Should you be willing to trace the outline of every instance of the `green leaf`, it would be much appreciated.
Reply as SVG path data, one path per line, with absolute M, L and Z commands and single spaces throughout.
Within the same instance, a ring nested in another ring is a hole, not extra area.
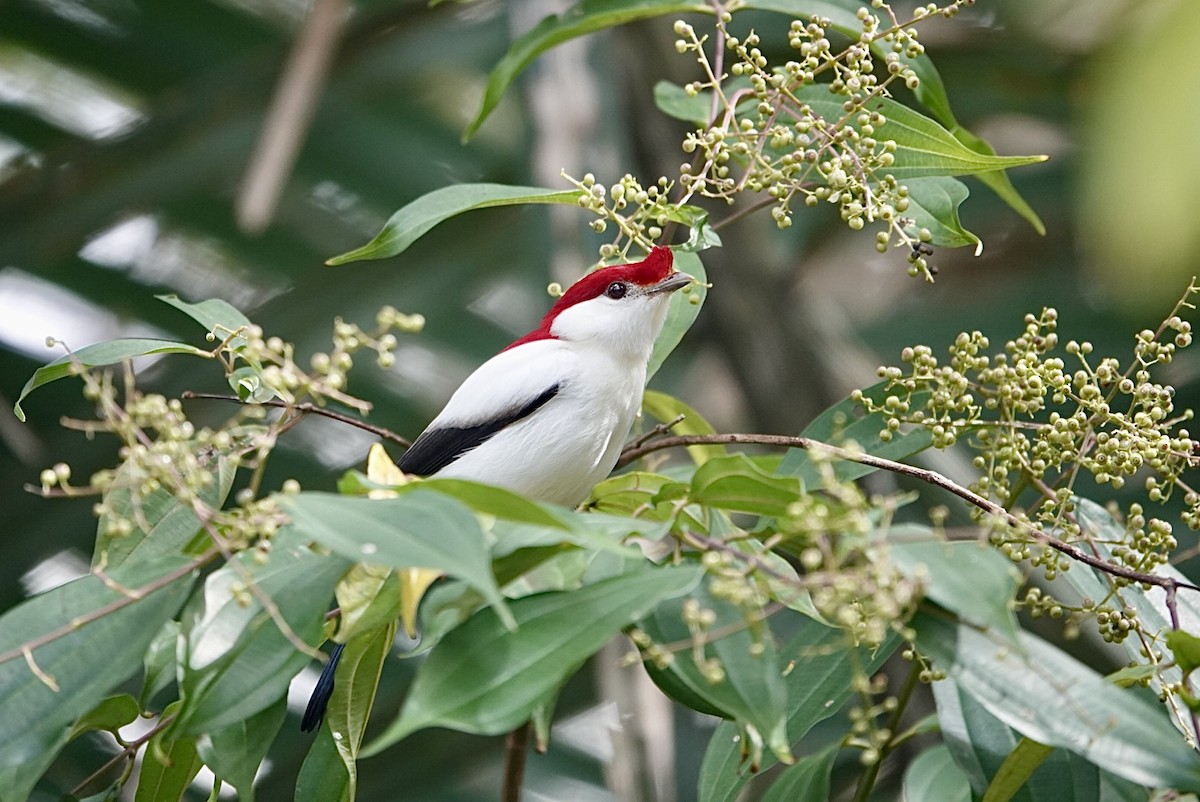
M 948 749 L 943 745 L 936 745 L 924 751 L 910 764 L 905 772 L 903 782 L 903 798 L 907 800 L 938 800 L 938 802 L 971 802 L 972 797 L 970 787 L 965 777 L 955 765 Z
M 148 494 L 137 493 L 127 462 L 118 469 L 112 486 L 104 495 L 105 512 L 98 522 L 92 565 L 112 568 L 133 561 L 155 560 L 180 553 L 203 526 L 192 504 L 183 502 L 167 489 L 161 488 Z M 210 509 L 220 509 L 229 494 L 236 472 L 236 463 L 221 454 L 211 459 L 210 483 L 199 492 L 199 501 Z M 134 522 L 133 530 L 117 536 L 109 524 L 110 520 L 125 520 Z
M 142 653 L 166 620 L 172 618 L 188 594 L 192 582 L 190 573 L 133 601 L 91 573 L 29 599 L 0 616 L 0 653 L 11 652 L 74 621 L 82 622 L 66 634 L 28 651 L 42 677 L 37 676 L 20 652 L 0 664 L 0 786 L 15 799 L 23 799 L 66 741 L 72 723 L 97 705 L 110 691 L 138 670 Z M 112 570 L 108 578 L 127 588 L 140 588 L 188 564 L 177 558 L 169 561 Z M 108 605 L 121 603 L 125 605 L 84 624 L 80 619 Z
M 707 274 L 698 254 L 676 250 L 674 254 L 674 269 L 693 275 L 697 282 L 682 290 L 673 293 L 669 303 L 667 316 L 663 328 L 655 342 L 648 365 L 646 377 L 648 383 L 666 359 L 679 344 L 696 319 L 707 297 Z
M 1165 641 L 1182 671 L 1186 674 L 1192 671 L 1200 665 L 1200 638 L 1181 630 L 1173 630 L 1165 634 Z
M 1015 643 L 990 630 L 986 634 L 966 625 L 956 625 L 928 615 L 919 615 L 911 622 L 918 634 L 918 647 L 991 714 L 1023 735 L 1044 744 L 1069 750 L 1125 779 L 1147 785 L 1171 785 L 1182 790 L 1200 790 L 1200 757 L 1180 738 L 1163 711 L 1132 691 L 1121 689 L 1106 681 L 1104 677 L 1045 641 L 1022 631 Z
M 997 171 L 1046 161 L 1046 156 L 999 156 L 992 152 L 981 152 L 970 147 L 936 121 L 890 98 L 876 97 L 866 102 L 864 109 L 882 113 L 888 122 L 877 127 L 874 135 L 880 142 L 891 140 L 896 143 L 895 162 L 879 174 L 890 174 L 907 185 L 908 180 L 935 176 L 998 175 Z M 711 96 L 704 92 L 690 98 L 682 87 L 659 81 L 655 88 L 655 102 L 664 112 L 696 124 L 705 126 L 711 105 Z M 843 122 L 853 127 L 857 126 L 856 119 L 848 119 L 843 105 L 846 97 L 829 92 L 828 84 L 809 84 L 794 91 L 798 101 L 811 107 L 813 112 L 832 124 Z
M 563 518 L 570 513 L 567 509 L 537 502 L 503 488 L 463 479 L 445 478 L 428 478 L 396 489 L 402 494 L 418 488 L 430 490 L 450 496 L 464 503 L 477 513 L 481 513 L 505 520 L 564 530 L 571 529 L 571 523 Z
M 320 555 L 301 544 L 307 539 L 286 528 L 275 536 L 267 561 L 260 565 L 248 551 L 235 557 L 237 565 L 229 564 L 207 576 L 203 592 L 192 599 L 184 613 L 180 688 L 184 703 L 172 728 L 186 735 L 214 731 L 240 722 L 276 703 L 286 692 L 291 679 L 311 658 L 297 649 L 246 585 L 251 582 L 272 600 L 280 616 L 298 637 L 311 646 L 322 641 L 324 616 L 335 585 L 351 564 L 335 555 Z
M 700 206 L 686 205 L 669 205 L 664 213 L 669 221 L 688 226 L 688 239 L 684 244 L 677 246 L 679 252 L 697 253 L 712 247 L 720 247 L 722 243 L 720 236 L 714 227 L 709 223 L 710 215 L 709 211 Z
M 658 80 L 653 89 L 653 96 L 656 107 L 665 114 L 676 119 L 688 122 L 699 127 L 704 127 L 708 125 L 712 107 L 712 91 L 699 92 L 695 94 L 688 94 L 682 86 L 665 80 Z M 733 79 L 724 84 L 727 94 L 739 85 L 748 85 L 748 81 Z
M 416 567 L 435 569 L 469 582 L 495 606 L 502 619 L 511 624 L 512 619 L 492 573 L 487 547 L 480 523 L 470 509 L 447 495 L 419 487 L 393 499 L 368 499 L 321 493 L 306 493 L 280 497 L 280 505 L 291 517 L 297 531 L 351 560 L 366 561 L 395 568 Z
M 83 368 L 93 368 L 116 364 L 138 357 L 161 354 L 180 353 L 206 357 L 210 357 L 210 353 L 189 344 L 158 339 L 140 338 L 121 338 L 102 342 L 87 346 L 57 359 L 37 369 L 24 386 L 13 408 L 14 414 L 22 422 L 27 419 L 20 404 L 32 391 L 51 382 L 76 374 L 79 365 Z
M 537 56 L 557 45 L 583 35 L 630 22 L 665 15 L 693 12 L 711 14 L 711 6 L 701 2 L 666 2 L 659 0 L 583 0 L 559 15 L 548 16 L 515 42 L 490 74 L 480 108 L 465 130 L 463 137 L 464 142 L 470 139 L 494 109 L 513 81 Z
M 1091 538 L 1090 548 L 1102 559 L 1113 562 L 1112 545 L 1123 541 L 1126 536 L 1125 527 L 1102 506 L 1086 498 L 1074 497 L 1075 515 L 1084 533 Z M 1155 586 L 1148 591 L 1122 593 L 1122 602 L 1135 610 L 1142 631 L 1149 636 L 1156 636 L 1174 629 L 1163 588 Z M 1061 574 L 1081 596 L 1098 601 L 1106 598 L 1111 591 L 1109 579 L 1087 565 L 1075 565 L 1072 570 Z M 1200 632 L 1200 595 L 1184 591 L 1176 596 L 1176 611 L 1181 629 L 1190 632 Z M 1180 681 L 1181 673 L 1177 665 L 1160 668 L 1149 687 L 1157 693 L 1161 692 L 1163 683 L 1172 684 Z M 1121 644 L 1132 663 L 1142 663 L 1144 659 L 1140 638 L 1128 638 Z M 1174 567 L 1167 564 L 1155 568 L 1155 574 L 1185 583 L 1190 581 Z M 1190 722 L 1174 718 L 1177 728 L 1184 732 L 1190 730 Z
M 303 766 L 297 782 L 296 802 L 323 802 L 327 800 L 354 799 L 356 794 L 358 753 L 377 691 L 384 662 L 390 653 L 397 627 L 395 620 L 389 625 L 350 642 L 343 653 L 338 669 L 338 677 L 323 725 L 317 735 L 317 740 Z
M 997 771 L 982 798 L 981 802 L 1009 802 L 1029 780 L 1037 770 L 1055 750 L 1028 738 L 1022 738 Z
M 115 732 L 135 720 L 142 712 L 137 700 L 128 694 L 121 694 L 107 697 L 74 723 L 68 739 L 73 740 L 81 734 L 92 731 L 102 731 Z
M 823 442 L 838 445 L 854 443 L 865 453 L 893 460 L 902 460 L 929 447 L 932 443 L 932 436 L 926 426 L 915 427 L 910 431 L 893 433 L 892 439 L 885 442 L 879 437 L 886 424 L 886 417 L 883 413 L 862 414 L 856 410 L 860 406 L 849 398 L 831 407 L 820 415 L 802 432 L 802 436 Z M 806 488 L 820 488 L 823 482 L 820 462 L 824 457 L 814 460 L 812 454 L 803 449 L 791 449 L 786 454 L 777 472 L 781 475 L 800 477 Z M 834 476 L 843 481 L 861 478 L 877 469 L 849 461 L 837 461 L 834 466 Z M 887 381 L 882 381 L 865 390 L 863 395 L 880 404 L 888 394 Z M 916 393 L 912 399 L 912 408 L 919 408 L 927 397 L 927 393 Z
M 924 228 L 930 230 L 933 245 L 947 247 L 976 246 L 976 256 L 982 251 L 982 241 L 975 235 L 961 226 L 957 209 L 969 195 L 969 190 L 965 184 L 953 178 L 940 176 L 922 178 L 911 178 L 904 181 L 909 193 L 910 204 L 904 215 L 912 218 L 916 229 Z
M 183 799 L 187 789 L 204 764 L 197 752 L 194 739 L 187 737 L 175 737 L 168 731 L 159 732 L 151 739 L 144 753 L 139 774 L 135 802 L 178 802 Z M 180 702 L 174 702 L 165 709 L 164 716 L 176 713 Z
M 707 506 L 774 517 L 786 515 L 789 507 L 802 493 L 801 483 L 795 478 L 769 474 L 742 453 L 710 459 L 698 468 L 693 476 L 691 494 L 692 499 Z
M 907 576 L 914 577 L 924 575 L 926 597 L 975 626 L 994 628 L 1010 640 L 1016 641 L 1019 627 L 1011 603 L 1022 580 L 1016 566 L 987 543 L 975 541 L 946 542 L 938 539 L 928 527 L 903 523 L 887 531 L 888 552 L 892 560 Z
M 1045 235 L 1046 231 L 1044 223 L 1033 209 L 1016 190 L 1004 171 L 977 173 L 976 178 L 983 183 L 1030 224 L 1039 235 Z M 989 155 L 995 155 L 995 151 L 990 144 L 970 131 L 951 121 L 943 119 L 942 122 L 947 125 L 953 135 L 971 149 L 977 152 Z
M 696 565 L 673 567 L 646 567 L 569 592 L 550 592 L 515 600 L 510 606 L 519 628 L 511 631 L 502 624 L 493 608 L 484 609 L 440 640 L 421 667 L 398 718 L 361 752 L 365 756 L 373 755 L 419 729 L 436 725 L 474 734 L 496 734 L 510 730 L 522 722 L 589 657 L 621 629 L 639 619 L 664 600 L 686 593 L 698 582 L 703 571 Z
M 335 743 L 327 728 L 322 727 L 318 732 L 301 767 L 295 786 L 294 802 L 353 802 L 349 792 L 349 777 Z
M 148 706 L 155 695 L 170 685 L 175 680 L 176 654 L 180 631 L 179 621 L 169 620 L 164 623 L 147 648 L 143 660 L 144 683 L 138 698 L 138 704 L 144 708 Z
M 901 181 L 929 176 L 953 176 L 975 174 L 1023 166 L 1045 161 L 1047 156 L 1018 156 L 1004 157 L 977 152 L 968 147 L 937 122 L 889 98 L 876 97 L 864 103 L 865 110 L 882 112 L 887 121 L 876 128 L 875 138 L 882 142 L 889 140 L 896 142 L 895 162 L 884 171 Z M 826 85 L 808 85 L 795 92 L 797 99 L 811 107 L 813 111 L 832 123 L 844 120 L 847 115 L 843 107 L 845 97 L 831 93 Z M 856 120 L 846 120 L 847 125 L 856 126 Z
M 253 324 L 243 313 L 222 299 L 211 299 L 193 304 L 182 301 L 174 294 L 155 295 L 155 298 L 176 308 L 188 315 L 201 324 L 207 332 L 213 334 L 218 342 L 224 341 L 237 331 L 249 328 Z M 235 348 L 243 347 L 246 343 L 246 339 L 240 335 L 230 340 L 230 345 Z
M 393 214 L 378 234 L 365 245 L 327 260 L 327 265 L 339 265 L 362 260 L 386 258 L 400 254 L 430 229 L 447 219 L 467 211 L 504 206 L 528 204 L 576 204 L 582 195 L 582 190 L 559 191 L 533 187 L 481 183 L 454 185 L 430 192 L 411 202 Z
M 845 634 L 840 630 L 809 621 L 790 642 L 779 650 L 780 660 L 788 660 L 791 670 L 783 676 L 787 694 L 787 733 L 794 743 L 799 743 L 814 725 L 836 714 L 851 696 L 851 683 L 856 667 L 870 675 L 878 670 L 901 641 L 894 633 L 876 650 L 847 648 Z M 699 785 L 699 802 L 733 802 L 751 776 L 746 770 L 736 726 L 728 722 L 717 725 L 702 761 Z M 762 772 L 776 763 L 775 756 L 768 753 L 763 756 Z
M 1098 766 L 1071 752 L 1046 746 L 1022 737 L 994 716 L 951 678 L 933 683 L 932 688 L 943 738 L 957 765 L 967 776 L 976 798 L 982 797 L 992 802 L 1011 799 L 1017 802 L 1089 802 L 1107 798 L 1101 788 L 1106 786 L 1115 791 L 1133 785 L 1103 772 Z
M 855 14 L 865 5 L 859 0 L 747 0 L 746 8 L 782 13 L 805 22 L 813 16 L 820 16 L 830 21 L 831 27 L 857 41 L 862 32 L 862 25 Z M 914 70 L 921 82 L 914 93 L 919 101 L 945 125 L 950 126 L 956 124 L 942 80 L 931 59 L 923 54 L 912 58 L 901 53 L 901 62 Z M 881 60 L 891 53 L 890 43 L 882 39 L 871 42 L 871 49 Z
M 650 669 L 650 676 L 657 680 L 662 674 L 671 677 L 671 687 L 683 686 L 688 695 L 679 701 L 698 698 L 702 703 L 701 712 L 718 711 L 723 718 L 736 721 L 741 729 L 756 733 L 751 742 L 765 744 L 777 759 L 792 763 L 786 726 L 786 689 L 772 634 L 765 621 L 758 622 L 754 632 L 741 612 L 728 602 L 717 598 L 702 584 L 684 598 L 674 599 L 655 608 L 639 625 L 658 644 L 691 642 L 692 635 L 683 615 L 684 605 L 697 604 L 701 610 L 711 610 L 716 617 L 709 630 L 723 634 L 704 643 L 701 660 L 716 659 L 725 675 L 719 682 L 712 682 L 692 652 L 680 652 L 666 667 Z
M 667 394 L 652 390 L 645 390 L 642 404 L 643 410 L 664 424 L 671 422 L 683 414 L 683 419 L 671 427 L 670 432 L 674 435 L 709 435 L 715 433 L 715 429 L 697 412 L 690 406 L 681 400 Z M 722 445 L 697 445 L 687 447 L 688 452 L 696 465 L 702 465 L 710 458 L 723 456 L 727 451 Z
M 278 701 L 248 718 L 233 723 L 214 732 L 200 734 L 196 740 L 196 748 L 200 756 L 218 778 L 237 789 L 239 800 L 250 802 L 254 800 L 253 783 L 265 755 L 278 733 L 287 714 L 286 699 L 281 697 Z
M 761 802 L 827 802 L 831 798 L 830 789 L 830 776 L 839 747 L 835 745 L 819 752 L 801 758 L 778 775 L 767 792 L 761 798 Z
M 618 516 L 631 516 L 636 512 L 641 520 L 666 521 L 676 513 L 673 501 L 686 496 L 689 486 L 674 479 L 660 474 L 641 471 L 631 471 L 610 477 L 595 487 L 586 505 L 587 509 Z M 693 517 L 690 524 L 693 528 L 703 530 L 703 525 Z M 692 518 L 685 509 L 682 515 Z

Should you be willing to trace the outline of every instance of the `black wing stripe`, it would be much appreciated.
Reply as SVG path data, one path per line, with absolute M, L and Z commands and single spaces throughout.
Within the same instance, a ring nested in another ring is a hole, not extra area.
M 550 401 L 561 389 L 557 382 L 525 405 L 497 418 L 469 427 L 448 427 L 425 430 L 396 463 L 404 473 L 420 476 L 430 476 L 445 467 L 467 452 L 479 446 L 505 428 L 527 417 Z

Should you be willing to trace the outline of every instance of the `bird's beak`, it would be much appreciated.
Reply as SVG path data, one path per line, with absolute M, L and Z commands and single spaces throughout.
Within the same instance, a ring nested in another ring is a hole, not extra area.
M 654 295 L 672 292 L 685 286 L 695 281 L 695 278 L 689 274 L 681 272 L 674 272 L 663 280 L 649 287 L 645 292 L 649 295 Z

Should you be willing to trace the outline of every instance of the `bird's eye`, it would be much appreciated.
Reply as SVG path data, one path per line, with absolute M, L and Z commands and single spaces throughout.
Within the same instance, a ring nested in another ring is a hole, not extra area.
M 606 288 L 605 293 L 606 296 L 612 299 L 619 299 L 623 297 L 627 294 L 628 288 L 626 284 L 622 282 L 613 282 Z

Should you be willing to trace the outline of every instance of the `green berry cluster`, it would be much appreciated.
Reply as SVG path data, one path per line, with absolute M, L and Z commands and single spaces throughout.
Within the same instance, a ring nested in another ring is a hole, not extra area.
M 354 355 L 364 349 L 374 352 L 378 366 L 385 369 L 395 365 L 394 351 L 399 341 L 392 332 L 413 333 L 421 330 L 425 323 L 423 316 L 402 314 L 390 306 L 384 306 L 376 316 L 376 328 L 369 332 L 338 317 L 334 322 L 331 351 L 311 354 L 309 371 L 295 361 L 294 346 L 278 337 L 265 337 L 260 327 L 252 326 L 230 337 L 216 355 L 224 362 L 232 386 L 244 400 L 262 401 L 276 396 L 289 404 L 309 400 L 321 403 L 332 400 L 366 412 L 370 405 L 345 393 L 348 372 L 354 363 Z
M 75 366 L 84 383 L 84 396 L 96 404 L 96 421 L 68 421 L 68 425 L 91 434 L 108 433 L 118 440 L 118 467 L 93 473 L 86 485 L 71 485 L 72 469 L 63 462 L 43 471 L 39 477 L 42 495 L 103 496 L 92 508 L 98 519 L 101 542 L 150 532 L 170 499 L 190 507 L 213 541 L 227 553 L 254 546 L 256 558 L 264 558 L 272 536 L 285 520 L 273 498 L 259 496 L 263 471 L 278 434 L 295 419 L 288 411 L 269 420 L 264 407 L 252 404 L 242 407 L 220 427 L 198 427 L 188 419 L 181 400 L 139 391 L 128 369 L 119 381 L 112 373 Z M 334 400 L 364 411 L 371 405 L 344 392 L 354 353 L 367 349 L 374 352 L 381 367 L 393 365 L 397 338 L 391 331 L 417 331 L 425 323 L 419 315 L 404 315 L 387 306 L 377 316 L 375 329 L 369 332 L 339 319 L 335 322 L 331 351 L 312 355 L 310 372 L 296 363 L 294 346 L 251 325 L 208 335 L 211 342 L 221 341 L 209 355 L 223 366 L 230 384 L 244 400 L 261 401 L 276 397 L 289 404 Z M 218 476 L 228 476 L 235 467 L 251 468 L 249 485 L 238 492 L 233 504 L 223 509 L 213 503 Z M 284 490 L 295 493 L 299 488 L 293 480 Z
M 632 175 L 626 174 L 608 188 L 589 173 L 578 180 L 563 172 L 563 177 L 581 191 L 577 205 L 597 215 L 590 225 L 597 234 L 605 234 L 612 225 L 615 229 L 613 240 L 599 248 L 602 262 L 625 257 L 634 242 L 647 251 L 661 239 L 664 230 L 671 222 L 686 222 L 686 212 L 669 199 L 674 183 L 665 177 L 660 177 L 657 182 L 645 187 Z
M 856 12 L 862 28 L 844 49 L 832 46 L 830 19 L 793 20 L 786 37 L 797 57 L 780 65 L 770 65 L 755 31 L 740 37 L 729 32 L 730 15 L 724 14 L 717 21 L 721 58 L 710 58 L 704 47 L 708 39 L 682 20 L 675 24 L 677 52 L 694 55 L 705 77 L 684 86 L 688 96 L 710 95 L 713 111 L 707 124 L 685 135 L 682 149 L 696 160 L 682 169 L 679 184 L 686 190 L 685 199 L 695 194 L 732 203 L 743 192 L 763 193 L 773 200 L 772 217 L 781 229 L 791 226 L 794 203 L 836 205 L 842 220 L 853 230 L 880 224 L 876 247 L 885 252 L 892 243 L 907 249 L 911 274 L 930 278 L 935 271 L 929 263 L 931 234 L 903 215 L 911 206 L 907 189 L 887 171 L 895 163 L 896 141 L 888 137 L 888 119 L 868 104 L 874 98 L 887 96 L 896 82 L 915 90 L 921 82 L 909 61 L 923 53 L 915 23 L 935 15 L 953 16 L 966 2 L 931 4 L 917 7 L 910 22 L 901 22 L 886 3 L 873 4 L 882 14 L 863 7 Z M 814 109 L 804 91 L 818 84 L 841 103 L 835 115 Z M 723 55 L 730 57 L 729 74 L 724 73 Z M 884 52 L 881 65 L 873 47 Z
M 634 241 L 646 249 L 657 241 L 671 222 L 698 226 L 704 212 L 688 203 L 697 196 L 733 203 L 746 193 L 763 195 L 778 228 L 790 227 L 797 204 L 813 207 L 826 203 L 836 206 L 842 220 L 854 231 L 877 225 L 876 246 L 882 253 L 894 245 L 905 250 L 910 275 L 931 278 L 937 270 L 930 262 L 932 234 L 906 215 L 911 205 L 908 189 L 888 171 L 896 161 L 897 142 L 888 136 L 887 116 L 869 105 L 874 98 L 887 97 L 895 84 L 916 90 L 921 82 L 910 61 L 924 53 L 916 25 L 934 16 L 951 17 L 973 0 L 955 0 L 949 3 L 919 5 L 905 21 L 882 1 L 857 10 L 859 29 L 845 46 L 837 46 L 830 19 L 793 20 L 785 36 L 796 57 L 781 64 L 771 64 L 755 31 L 737 37 L 729 29 L 733 14 L 720 10 L 715 25 L 716 44 L 709 53 L 710 37 L 681 19 L 674 24 L 676 52 L 693 55 L 703 76 L 683 86 L 686 95 L 711 99 L 707 123 L 684 135 L 682 149 L 692 160 L 681 165 L 677 181 L 663 177 L 645 188 L 629 174 L 607 187 L 589 174 L 580 179 L 563 176 L 580 191 L 579 205 L 596 215 L 590 226 L 599 234 L 615 228 L 613 241 L 600 247 L 602 261 L 625 255 Z M 836 100 L 835 112 L 805 93 L 820 85 L 819 97 Z
M 976 452 L 972 462 L 978 472 L 970 489 L 1006 508 L 1021 520 L 1068 543 L 1090 538 L 1076 518 L 1079 483 L 1086 476 L 1096 485 L 1120 489 L 1130 481 L 1144 484 L 1146 503 L 1130 503 L 1124 515 L 1124 535 L 1104 545 L 1112 566 L 1147 574 L 1168 563 L 1179 545 L 1167 515 L 1149 515 L 1146 506 L 1181 497 L 1184 507 L 1179 519 L 1192 530 L 1200 530 L 1200 496 L 1189 473 L 1198 465 L 1197 444 L 1185 426 L 1193 412 L 1177 408 L 1174 388 L 1157 380 L 1154 374 L 1192 342 L 1191 325 L 1179 316 L 1200 288 L 1195 281 L 1158 329 L 1136 333 L 1130 358 L 1097 357 L 1091 342 L 1059 339 L 1057 311 L 1048 308 L 1024 318 L 1022 331 L 995 352 L 988 337 L 977 331 L 959 333 L 942 359 L 927 345 L 903 348 L 900 365 L 879 368 L 885 389 L 882 395 L 853 394 L 866 409 L 883 417 L 882 440 L 893 439 L 900 431 L 922 426 L 930 433 L 934 447 L 945 448 L 960 443 Z M 1111 597 L 1072 607 L 1039 588 L 1030 588 L 1019 605 L 1034 617 L 1064 618 L 1066 633 L 1074 635 L 1084 620 L 1092 618 L 1105 641 L 1118 642 L 1142 629 L 1135 610 L 1120 600 L 1121 589 L 1134 583 L 1130 578 L 1110 575 Z M 1014 561 L 1025 562 L 1051 580 L 1071 568 L 1071 558 L 1026 532 L 977 513 L 995 545 Z
M 1143 477 L 1150 502 L 1164 502 L 1179 490 L 1188 506 L 1184 520 L 1191 528 L 1200 528 L 1200 498 L 1188 487 L 1183 474 L 1195 465 L 1197 444 L 1183 424 L 1192 418 L 1192 410 L 1176 410 L 1174 388 L 1153 380 L 1152 367 L 1169 364 L 1178 350 L 1191 342 L 1190 325 L 1176 314 L 1198 288 L 1193 284 L 1177 308 L 1156 331 L 1146 330 L 1135 335 L 1132 359 L 1124 366 L 1116 357 L 1095 358 L 1091 343 L 1071 340 L 1060 348 L 1055 309 L 1025 316 L 1023 333 L 1005 343 L 1002 353 L 988 354 L 989 340 L 978 331 L 957 335 L 944 364 L 927 345 L 902 350 L 903 367 L 882 367 L 878 373 L 887 383 L 888 393 L 881 403 L 870 402 L 860 391 L 854 397 L 886 418 L 882 439 L 890 439 L 904 423 L 927 427 L 937 448 L 949 447 L 967 434 L 980 473 L 972 489 L 1012 509 L 1022 491 L 1033 487 L 1040 499 L 1034 504 L 1042 520 L 1060 523 L 1080 471 L 1087 473 L 1096 483 L 1120 489 L 1130 478 Z M 1170 543 L 1165 536 L 1134 538 L 1134 542 Z

